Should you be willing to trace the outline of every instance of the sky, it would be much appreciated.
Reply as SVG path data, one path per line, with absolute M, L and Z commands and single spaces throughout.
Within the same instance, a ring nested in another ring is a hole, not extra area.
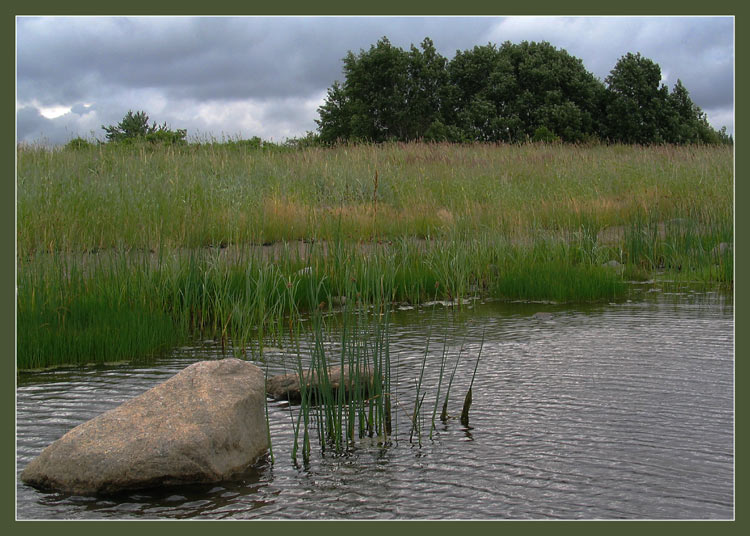
M 546 41 L 582 60 L 586 69 L 603 81 L 622 56 L 638 52 L 660 65 L 663 83 L 671 89 L 679 78 L 715 128 L 725 127 L 734 135 L 734 17 L 17 17 L 16 22 L 16 110 L 17 141 L 57 145 L 78 137 L 104 139 L 103 125 L 117 124 L 129 110 L 147 112 L 152 122 L 188 130 L 188 140 L 201 141 L 257 137 L 278 142 L 316 130 L 317 109 L 324 101 L 327 89 L 337 80 L 343 81 L 342 59 L 348 51 L 366 50 L 383 36 L 406 50 L 429 36 L 441 54 L 450 60 L 458 51 L 489 43 Z

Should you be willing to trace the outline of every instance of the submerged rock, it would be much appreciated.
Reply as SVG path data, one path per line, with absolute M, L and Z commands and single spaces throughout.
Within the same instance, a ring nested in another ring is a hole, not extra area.
M 266 383 L 266 391 L 269 396 L 277 400 L 287 400 L 298 404 L 301 400 L 301 385 L 297 372 L 270 377 Z M 372 386 L 373 378 L 373 369 L 362 370 L 358 375 L 358 379 L 351 378 L 348 367 L 345 366 L 343 380 L 347 393 L 353 387 L 364 388 L 367 393 Z M 327 369 L 327 380 L 333 392 L 337 392 L 341 384 L 341 366 L 336 366 Z M 307 389 L 317 390 L 321 382 L 316 371 L 303 373 L 304 384 Z
M 123 490 L 189 483 L 221 481 L 244 470 L 268 449 L 267 423 L 265 419 L 264 376 L 260 368 L 236 358 L 195 363 L 161 384 L 73 429 L 49 446 L 36 458 L 29 463 L 21 475 L 23 481 L 36 487 L 80 494 L 114 493 Z

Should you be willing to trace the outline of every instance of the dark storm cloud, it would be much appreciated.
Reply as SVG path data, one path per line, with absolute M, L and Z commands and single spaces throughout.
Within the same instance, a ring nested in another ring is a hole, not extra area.
M 32 106 L 24 106 L 17 109 L 17 135 L 19 139 L 27 139 L 31 137 L 37 136 L 49 127 L 48 120 L 41 115 L 38 109 Z
M 117 18 L 83 17 L 19 18 L 17 24 L 18 139 L 30 139 L 41 131 L 49 140 L 60 142 L 79 132 L 84 135 L 120 120 L 128 109 L 144 109 L 157 121 L 194 131 L 267 136 L 277 139 L 315 129 L 316 110 L 334 80 L 342 80 L 342 59 L 349 50 L 367 49 L 383 36 L 404 49 L 429 35 L 442 55 L 452 59 L 456 51 L 493 41 L 545 40 L 583 60 L 586 67 L 603 79 L 621 55 L 636 50 L 660 63 L 670 88 L 680 77 L 699 106 L 731 118 L 733 73 L 733 19 L 506 18 L 492 17 L 251 17 L 247 18 L 185 17 Z M 71 111 L 50 119 L 37 111 L 62 106 Z
M 204 99 L 228 98 L 234 99 L 303 96 L 328 86 L 337 78 L 341 78 L 341 60 L 348 50 L 366 48 L 386 33 L 398 45 L 418 44 L 429 32 L 454 33 L 446 42 L 458 46 L 469 46 L 478 29 L 488 29 L 492 19 L 451 19 L 379 18 L 342 18 L 160 18 L 116 19 L 100 18 L 25 19 L 19 21 L 18 44 L 18 69 L 19 87 L 25 94 L 42 102 L 83 99 L 98 85 L 103 91 L 119 88 L 161 88 L 174 97 Z M 455 34 L 463 35 L 463 39 L 456 39 Z

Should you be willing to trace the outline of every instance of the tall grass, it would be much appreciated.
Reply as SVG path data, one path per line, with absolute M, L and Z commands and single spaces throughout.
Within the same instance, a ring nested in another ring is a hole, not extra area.
M 151 249 L 258 243 L 341 236 L 357 240 L 393 240 L 404 236 L 439 237 L 484 231 L 509 237 L 528 237 L 537 230 L 574 231 L 629 224 L 647 214 L 658 214 L 663 221 L 688 217 L 702 224 L 706 218 L 725 217 L 732 212 L 733 168 L 731 148 L 719 147 L 666 147 L 527 145 L 388 144 L 347 146 L 286 151 L 239 150 L 219 145 L 164 148 L 99 146 L 77 152 L 24 147 L 18 151 L 18 242 L 20 255 L 42 250 L 91 250 L 116 247 Z
M 193 337 L 214 337 L 241 358 L 250 350 L 262 358 L 264 346 L 293 333 L 302 315 L 359 304 L 376 304 L 380 313 L 389 302 L 421 303 L 433 299 L 461 300 L 472 295 L 514 300 L 590 301 L 619 299 L 627 292 L 627 279 L 666 271 L 670 278 L 733 285 L 733 212 L 731 151 L 713 147 L 605 147 L 394 144 L 285 151 L 247 150 L 216 145 L 163 148 L 101 146 L 79 152 L 21 148 L 18 154 L 18 307 L 18 368 L 142 359 L 162 353 Z M 623 264 L 625 273 L 601 265 L 613 260 Z

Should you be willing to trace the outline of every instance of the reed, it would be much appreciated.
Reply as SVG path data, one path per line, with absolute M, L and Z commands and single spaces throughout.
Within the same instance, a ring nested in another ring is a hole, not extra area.
M 429 348 L 432 332 L 432 321 L 427 336 L 419 377 L 415 381 L 415 399 L 413 412 L 410 417 L 411 425 L 409 436 L 409 441 L 412 442 L 416 432 L 419 446 L 422 446 L 421 423 L 421 410 L 426 393 L 422 393 L 422 386 Z M 433 307 L 433 315 L 434 313 L 434 305 Z
M 440 362 L 440 368 L 437 388 L 430 427 L 429 438 L 432 439 L 435 428 L 435 420 L 437 413 L 437 409 L 439 402 L 441 391 L 443 377 L 447 356 L 447 333 L 444 340 L 443 349 Z M 444 411 L 447 411 L 444 406 Z M 446 405 L 447 403 L 447 396 L 446 398 Z
M 441 411 L 440 418 L 442 422 L 446 422 L 448 418 L 448 405 L 450 394 L 451 389 L 456 372 L 461 359 L 461 354 L 463 353 L 466 336 L 464 339 L 460 347 L 449 381 L 446 391 L 445 398 Z
M 462 425 L 469 427 L 469 412 L 473 399 L 472 390 L 474 381 L 480 360 L 485 338 L 485 332 L 483 331 L 478 354 L 471 380 L 469 388 L 465 397 L 460 419 Z
M 306 380 L 300 382 L 301 399 L 296 418 L 292 418 L 294 429 L 294 443 L 291 456 L 296 461 L 301 434 L 303 461 L 308 462 L 311 450 L 310 437 L 316 434 L 321 452 L 329 450 L 336 454 L 347 452 L 353 445 L 357 437 L 378 437 L 380 442 L 387 443 L 391 434 L 390 373 L 389 343 L 387 337 L 389 322 L 388 307 L 384 306 L 385 314 L 372 317 L 362 308 L 348 307 L 340 317 L 340 344 L 336 350 L 330 350 L 324 316 L 318 309 L 311 314 L 308 346 L 309 354 L 306 365 L 298 352 L 297 374 Z M 331 377 L 333 370 L 338 370 L 339 377 Z

